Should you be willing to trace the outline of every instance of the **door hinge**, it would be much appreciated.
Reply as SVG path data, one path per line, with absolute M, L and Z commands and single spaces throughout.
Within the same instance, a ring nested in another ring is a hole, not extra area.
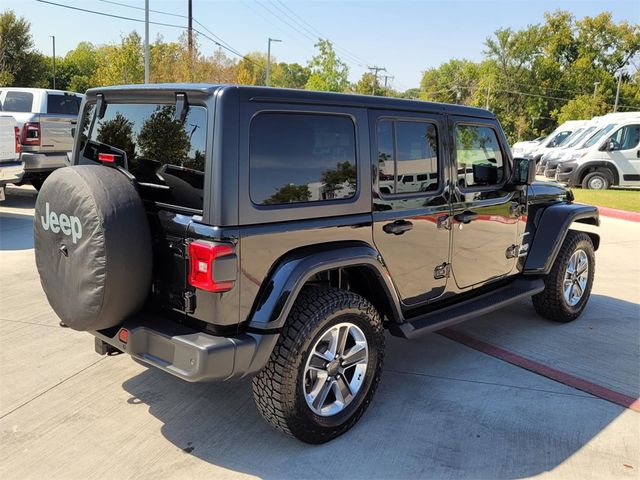
M 515 244 L 513 244 L 507 248 L 505 254 L 507 259 L 509 259 L 514 258 L 518 256 L 520 250 L 520 246 Z
M 440 279 L 449 277 L 450 273 L 450 264 L 445 262 L 443 262 L 443 263 L 435 267 L 434 272 L 434 279 Z
M 437 229 L 451 230 L 451 219 L 450 215 L 443 215 L 437 218 Z

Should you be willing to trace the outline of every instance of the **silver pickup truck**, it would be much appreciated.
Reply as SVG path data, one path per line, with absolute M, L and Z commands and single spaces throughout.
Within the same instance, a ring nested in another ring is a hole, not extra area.
M 19 134 L 16 121 L 12 116 L 0 114 L 0 201 L 4 201 L 5 197 L 5 186 L 9 183 L 19 183 L 23 174 L 23 164 L 20 158 L 20 153 L 21 147 L 19 141 Z
M 21 159 L 24 163 L 24 175 L 22 179 L 22 183 L 30 183 L 38 190 L 46 178 L 52 171 L 68 164 L 68 155 L 72 149 L 73 142 L 72 129 L 76 122 L 79 108 L 83 95 L 76 93 L 57 90 L 26 88 L 8 88 L 2 87 L 0 91 L 0 109 L 2 113 L 13 116 L 17 122 L 20 133 L 20 140 L 22 151 Z

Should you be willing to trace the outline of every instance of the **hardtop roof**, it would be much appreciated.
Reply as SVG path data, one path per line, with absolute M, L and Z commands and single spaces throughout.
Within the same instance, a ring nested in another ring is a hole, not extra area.
M 239 95 L 252 101 L 259 101 L 270 102 L 277 101 L 299 103 L 339 105 L 381 109 L 423 111 L 494 119 L 496 115 L 485 109 L 460 105 L 450 104 L 386 97 L 339 93 L 255 86 L 194 83 L 169 83 L 165 84 L 143 84 L 102 87 L 93 88 L 87 91 L 87 96 L 92 97 L 99 93 L 107 93 L 122 94 L 127 92 L 144 93 L 173 91 L 186 93 L 193 92 L 202 95 L 214 95 L 218 90 L 227 91 L 236 90 Z

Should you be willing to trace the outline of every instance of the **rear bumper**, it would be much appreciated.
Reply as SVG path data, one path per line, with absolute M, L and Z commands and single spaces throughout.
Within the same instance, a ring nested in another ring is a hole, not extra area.
M 21 159 L 24 163 L 24 168 L 26 173 L 43 173 L 52 171 L 59 168 L 64 167 L 69 165 L 69 159 L 66 152 L 48 152 L 44 153 L 24 152 L 21 155 Z
M 12 162 L 6 162 L 0 163 L 0 187 L 9 183 L 15 183 L 19 182 L 22 178 L 24 173 L 24 163 L 21 161 L 16 161 Z
M 97 332 L 91 332 L 96 338 L 96 352 L 106 354 L 105 343 L 132 356 L 136 360 L 158 368 L 189 382 L 220 380 L 243 377 L 260 371 L 267 362 L 278 338 L 279 334 L 256 334 L 250 333 L 226 337 L 218 336 L 195 330 L 179 324 L 156 318 L 144 317 L 125 322 L 120 328 Z M 122 342 L 117 336 L 122 328 L 128 330 L 128 342 Z

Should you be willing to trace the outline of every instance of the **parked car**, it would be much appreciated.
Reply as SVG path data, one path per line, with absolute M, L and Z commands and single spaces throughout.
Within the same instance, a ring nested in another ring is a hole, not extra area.
M 640 116 L 608 124 L 586 142 L 578 149 L 573 150 L 572 154 L 562 162 L 557 163 L 555 179 L 570 186 L 579 186 L 589 189 L 607 189 L 612 186 L 618 186 L 629 187 L 640 186 Z
M 548 165 L 555 165 L 563 159 L 570 155 L 573 150 L 585 142 L 602 127 L 602 117 L 594 117 L 582 127 L 578 129 L 564 141 L 560 147 L 543 154 L 537 165 L 536 173 L 542 175 L 555 179 L 555 167 L 548 169 Z M 549 176 L 551 171 L 553 171 L 553 176 Z
M 10 114 L 16 119 L 20 132 L 20 141 L 22 148 L 22 157 L 25 172 L 22 181 L 30 183 L 38 190 L 46 178 L 53 170 L 68 165 L 68 154 L 73 146 L 72 129 L 76 121 L 83 95 L 76 93 L 57 90 L 26 88 L 14 88 L 0 87 L 0 106 L 3 112 Z
M 253 394 L 261 415 L 279 430 L 311 444 L 326 442 L 349 430 L 365 412 L 381 379 L 386 331 L 409 340 L 532 296 L 536 312 L 548 319 L 564 323 L 578 318 L 587 304 L 593 281 L 598 235 L 570 229 L 573 222 L 599 225 L 598 208 L 574 203 L 571 192 L 556 183 L 534 183 L 534 161 L 513 156 L 495 114 L 483 109 L 388 98 L 256 87 L 182 84 L 124 86 L 92 89 L 87 92 L 74 145 L 73 166 L 51 174 L 42 187 L 35 206 L 34 239 L 36 263 L 46 297 L 64 325 L 93 334 L 98 354 L 125 352 L 138 361 L 190 382 L 253 376 Z M 407 163 L 414 174 L 427 175 L 429 189 L 415 179 L 397 188 Z
M 22 161 L 20 159 L 20 153 L 19 132 L 16 121 L 12 116 L 4 115 L 0 111 L 0 201 L 5 201 L 5 188 L 8 183 L 17 183 L 21 180 L 24 170 Z

